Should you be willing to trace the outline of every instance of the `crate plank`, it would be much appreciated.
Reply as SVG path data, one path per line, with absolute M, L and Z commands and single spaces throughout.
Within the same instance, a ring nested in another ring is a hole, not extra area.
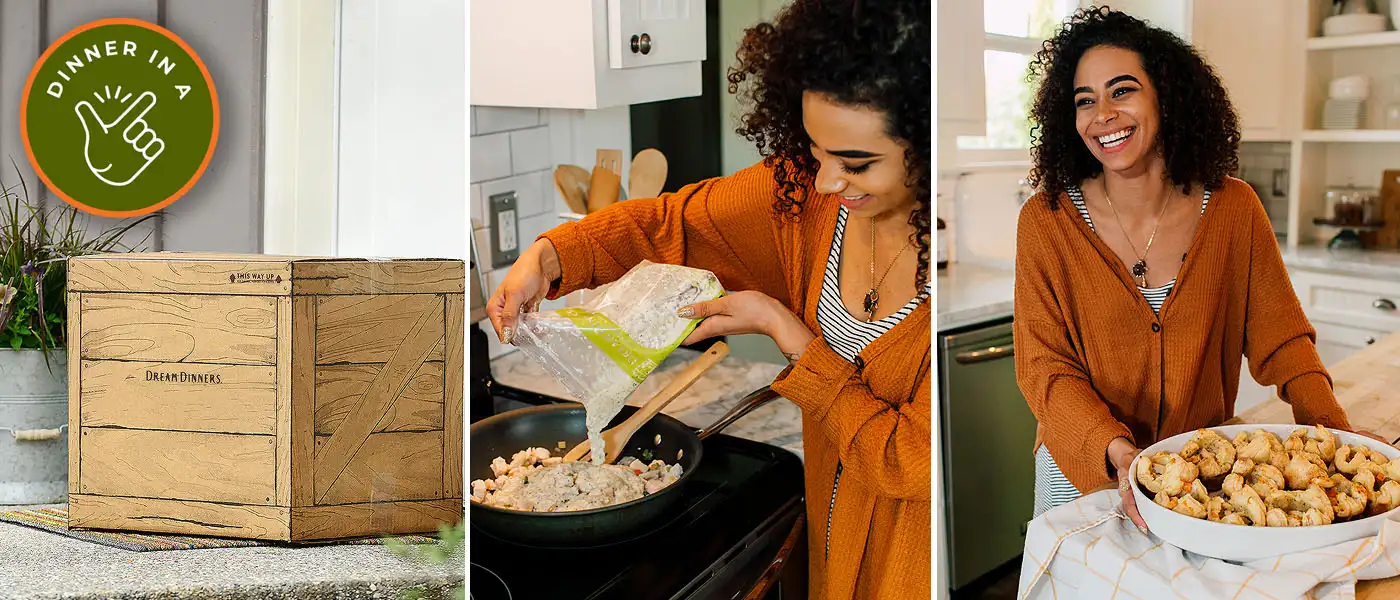
M 439 430 L 443 428 L 444 362 L 425 362 L 412 377 L 391 406 L 386 416 L 375 425 L 374 432 Z M 382 368 L 382 365 L 335 365 L 318 367 L 316 375 L 315 413 L 317 435 L 331 435 L 347 418 Z
M 111 426 L 129 428 L 234 433 L 274 434 L 276 430 L 276 369 L 270 366 L 185 364 L 178 363 L 109 361 L 81 361 L 82 378 L 79 387 L 83 400 L 81 407 L 81 426 Z
M 266 505 L 273 504 L 275 471 L 274 455 L 275 437 L 269 436 L 94 428 L 84 427 L 81 433 L 83 440 L 81 493 Z
M 292 297 L 278 298 L 277 309 L 278 318 L 276 376 L 277 387 L 275 391 L 276 401 L 276 467 L 275 480 L 276 504 L 280 506 L 292 506 L 292 462 L 293 457 L 292 426 L 293 399 L 291 382 L 292 378 L 293 330 L 294 317 Z
M 271 298 L 246 296 L 170 295 L 140 294 L 83 294 L 80 307 L 83 312 L 80 343 L 83 358 L 147 361 L 269 365 L 275 363 L 277 323 L 275 300 Z
M 435 330 L 430 325 L 436 322 L 441 325 L 443 316 L 441 310 L 423 312 L 409 329 L 402 344 L 393 354 L 368 388 L 351 414 L 316 454 L 314 471 L 315 487 L 319 500 L 328 491 L 398 395 L 435 347 L 441 346 L 442 328 Z
M 462 261 L 409 261 L 303 261 L 292 264 L 294 282 L 292 293 L 297 295 L 424 294 L 465 293 L 465 269 Z
M 445 304 L 446 324 L 445 351 L 446 355 L 444 416 L 443 455 L 443 495 L 449 497 L 463 497 L 463 429 L 464 425 L 463 402 L 465 383 L 465 347 L 464 328 L 466 307 L 464 295 L 447 295 Z
M 318 296 L 317 329 L 317 365 L 343 363 L 384 363 L 403 344 L 410 327 L 425 313 L 435 313 L 436 317 L 427 324 L 439 339 L 444 334 L 443 297 L 427 295 L 399 296 Z M 427 360 L 440 361 L 444 358 L 440 348 L 434 348 Z
M 76 494 L 69 497 L 69 522 L 71 527 L 79 529 L 133 530 L 186 535 L 202 535 L 267 539 L 290 541 L 290 507 L 219 504 L 205 502 Z
M 68 446 L 68 494 L 77 494 L 80 490 L 81 472 L 80 468 L 81 444 L 80 428 L 81 418 L 81 402 L 73 402 L 74 390 L 80 389 L 81 375 L 81 362 L 80 345 L 72 341 L 80 339 L 82 313 L 81 308 L 82 293 L 67 292 L 66 304 L 68 321 L 66 334 L 67 346 L 68 384 L 69 395 L 67 440 Z
M 378 534 L 383 531 L 393 531 L 401 533 L 436 533 L 441 524 L 456 524 L 463 520 L 462 498 L 450 498 L 430 501 L 413 501 L 305 507 L 292 507 L 291 512 L 291 531 L 293 540 L 354 538 Z
M 331 505 L 370 502 L 437 499 L 443 496 L 441 466 L 443 462 L 442 431 L 424 432 L 372 433 L 328 490 L 317 489 L 318 504 Z M 318 449 L 326 444 L 330 438 L 317 438 Z
M 87 259 L 70 261 L 68 284 L 70 290 L 101 292 L 153 292 L 252 295 L 288 295 L 291 291 L 291 263 L 284 259 L 279 261 L 243 260 L 212 260 L 195 257 L 183 257 L 178 259 L 158 260 L 117 260 Z
M 292 301 L 293 313 L 292 322 L 291 393 L 292 397 L 291 430 L 291 483 L 292 489 L 291 506 L 308 506 L 314 504 L 313 474 L 314 470 L 315 384 L 316 368 L 315 361 L 317 304 L 315 297 L 294 297 Z

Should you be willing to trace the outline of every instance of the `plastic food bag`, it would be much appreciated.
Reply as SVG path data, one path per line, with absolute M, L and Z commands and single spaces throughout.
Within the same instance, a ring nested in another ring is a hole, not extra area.
M 633 391 L 693 330 L 699 321 L 676 317 L 676 311 L 685 306 L 718 298 L 725 292 L 715 275 L 709 271 L 643 261 L 584 306 L 524 314 L 518 323 L 514 344 L 543 367 L 585 406 L 589 442 L 594 464 L 602 462 L 606 453 L 600 431 L 618 414 Z

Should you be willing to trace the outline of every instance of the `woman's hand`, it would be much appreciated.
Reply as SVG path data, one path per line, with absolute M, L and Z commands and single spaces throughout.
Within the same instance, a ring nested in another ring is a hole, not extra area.
M 680 318 L 704 319 L 682 343 L 686 345 L 717 336 L 758 333 L 772 338 L 789 361 L 796 361 L 807 346 L 815 337 L 801 320 L 778 301 L 764 294 L 754 291 L 742 291 L 713 300 L 683 307 L 677 312 Z
M 519 313 L 536 310 L 551 288 L 551 282 L 560 277 L 559 258 L 552 243 L 547 239 L 539 239 L 520 255 L 487 303 L 486 310 L 501 343 L 511 344 Z
M 1107 450 L 1107 457 L 1109 462 L 1116 470 L 1119 484 L 1118 489 L 1122 501 L 1123 511 L 1144 535 L 1148 533 L 1147 527 L 1137 508 L 1129 476 L 1134 458 L 1139 454 L 1140 450 L 1124 437 L 1118 437 L 1111 441 Z

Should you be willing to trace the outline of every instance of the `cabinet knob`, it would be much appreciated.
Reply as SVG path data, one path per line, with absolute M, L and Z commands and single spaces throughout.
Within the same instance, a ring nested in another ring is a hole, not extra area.
M 1381 298 L 1374 300 L 1372 306 L 1377 309 L 1389 311 L 1395 311 L 1397 307 L 1393 301 L 1385 298 Z
M 630 48 L 631 52 L 635 54 L 640 51 L 640 39 L 638 35 L 633 35 L 630 39 Z
M 652 41 L 648 33 L 642 33 L 639 41 L 640 51 L 643 55 L 648 55 L 652 48 Z
M 1365 341 L 1365 344 L 1368 345 L 1374 344 L 1375 340 L 1376 341 L 1374 337 L 1370 337 L 1368 336 Z

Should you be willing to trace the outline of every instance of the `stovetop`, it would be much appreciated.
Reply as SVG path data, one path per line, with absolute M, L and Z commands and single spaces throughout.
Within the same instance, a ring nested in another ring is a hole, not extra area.
M 803 510 L 803 475 L 801 461 L 790 452 L 774 446 L 720 434 L 706 438 L 704 460 L 683 489 L 685 497 L 654 531 L 621 543 L 596 548 L 537 548 L 514 544 L 472 527 L 470 533 L 471 557 L 471 598 L 476 600 L 519 599 L 673 599 L 730 598 L 754 585 Z M 495 384 L 493 392 L 530 405 L 555 400 Z

